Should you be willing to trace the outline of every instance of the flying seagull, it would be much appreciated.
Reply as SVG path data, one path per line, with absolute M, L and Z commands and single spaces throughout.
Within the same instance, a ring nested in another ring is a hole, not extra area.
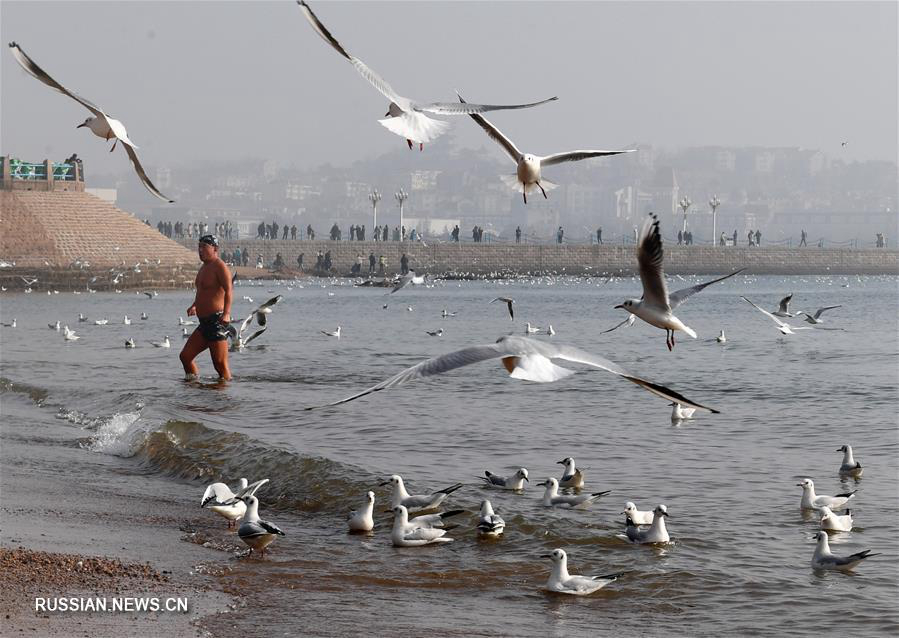
M 834 305 L 820 308 L 812 315 L 808 313 L 804 312 L 800 312 L 796 313 L 796 316 L 805 315 L 804 321 L 808 323 L 813 325 L 817 324 L 824 323 L 824 320 L 820 319 L 821 314 L 825 311 L 842 307 L 841 305 Z
M 610 151 L 606 150 L 577 150 L 558 153 L 547 156 L 540 156 L 522 153 L 517 147 L 492 124 L 476 112 L 471 112 L 470 116 L 487 134 L 492 139 L 500 145 L 517 165 L 517 171 L 515 175 L 506 175 L 501 177 L 509 186 L 523 193 L 524 204 L 527 204 L 527 193 L 538 188 L 547 199 L 546 190 L 558 186 L 550 181 L 541 181 L 541 168 L 565 162 L 578 161 L 596 157 L 635 152 L 636 149 Z M 460 94 L 459 99 L 462 104 L 467 104 Z
M 537 382 L 553 382 L 575 373 L 571 370 L 556 365 L 550 360 L 559 359 L 595 367 L 622 377 L 669 402 L 676 401 L 682 404 L 716 413 L 718 411 L 692 401 L 671 389 L 631 374 L 613 362 L 570 346 L 539 341 L 528 337 L 503 336 L 493 344 L 472 346 L 423 361 L 378 384 L 349 397 L 323 406 L 306 407 L 306 410 L 333 406 L 348 402 L 378 391 L 398 386 L 415 379 L 437 375 L 468 365 L 493 359 L 501 359 L 504 366 L 513 378 Z
M 253 340 L 261 335 L 267 328 L 267 315 L 272 313 L 273 307 L 283 299 L 283 295 L 278 295 L 265 302 L 255 309 L 242 321 L 239 329 L 235 328 L 233 324 L 228 327 L 228 333 L 232 341 L 231 350 L 238 350 L 246 346 Z M 260 328 L 246 339 L 242 336 L 252 322 L 254 317 Z
M 510 320 L 514 320 L 514 316 L 513 305 L 516 301 L 514 299 L 506 297 L 498 297 L 500 298 L 495 298 L 488 303 L 499 301 L 506 303 L 510 317 Z
M 399 95 L 386 81 L 359 59 L 349 54 L 321 22 L 305 1 L 298 0 L 298 4 L 314 30 L 332 47 L 355 67 L 359 74 L 391 102 L 384 119 L 378 121 L 392 132 L 405 138 L 411 150 L 414 142 L 418 142 L 421 151 L 424 143 L 432 141 L 445 132 L 449 125 L 447 122 L 430 118 L 425 113 L 444 115 L 462 115 L 496 110 L 519 109 L 534 107 L 558 99 L 554 97 L 534 103 L 511 105 L 492 105 L 448 103 L 441 102 L 421 103 Z
M 666 330 L 666 344 L 671 351 L 675 343 L 674 333 L 678 330 L 683 331 L 695 339 L 697 334 L 673 314 L 674 310 L 690 297 L 707 287 L 731 277 L 746 269 L 740 269 L 722 277 L 673 292 L 669 294 L 663 271 L 663 249 L 658 218 L 653 213 L 644 223 L 637 246 L 637 258 L 643 290 L 642 299 L 631 299 L 615 307 L 623 309 L 652 325 Z
M 114 139 L 110 153 L 120 140 L 133 166 L 141 181 L 148 191 L 160 199 L 170 203 L 175 202 L 165 196 L 153 185 L 139 161 L 135 151 L 138 147 L 128 138 L 127 132 L 122 122 L 110 117 L 98 106 L 70 91 L 57 82 L 32 60 L 16 43 L 12 42 L 10 46 L 13 56 L 26 72 L 55 90 L 73 99 L 89 110 L 93 114 L 76 128 L 88 127 L 94 134 L 107 140 Z
M 803 330 L 812 329 L 810 326 L 793 326 L 781 320 L 772 313 L 760 307 L 744 296 L 741 296 L 742 299 L 773 320 L 782 334 L 795 334 L 794 330 Z

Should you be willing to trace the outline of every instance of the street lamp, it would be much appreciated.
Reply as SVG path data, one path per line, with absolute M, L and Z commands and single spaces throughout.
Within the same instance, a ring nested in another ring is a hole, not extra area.
M 687 212 L 689 208 L 692 204 L 692 202 L 689 198 L 685 196 L 681 200 L 678 204 L 679 207 L 682 208 L 684 217 L 683 220 L 683 233 L 686 233 L 687 225 Z
M 720 201 L 716 194 L 712 196 L 708 203 L 712 211 L 713 217 L 713 226 L 712 241 L 713 245 L 717 245 L 718 241 L 717 228 L 717 220 L 716 215 L 717 209 L 720 205 Z
M 375 189 L 367 196 L 372 204 L 373 208 L 373 229 L 374 237 L 378 238 L 377 221 L 377 207 L 378 203 L 382 198 L 381 194 Z
M 398 202 L 400 210 L 400 227 L 401 232 L 404 224 L 403 216 L 404 206 L 404 202 L 408 199 L 409 195 L 402 188 L 395 194 L 395 198 Z

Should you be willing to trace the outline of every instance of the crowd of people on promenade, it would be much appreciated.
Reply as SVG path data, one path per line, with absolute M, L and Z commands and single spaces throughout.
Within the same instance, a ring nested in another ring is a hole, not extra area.
M 162 221 L 160 220 L 156 226 L 157 231 L 169 238 L 175 239 L 192 238 L 197 238 L 212 233 L 218 237 L 224 239 L 232 239 L 236 238 L 236 230 L 233 224 L 229 221 L 217 222 L 211 228 L 207 222 L 186 223 L 182 222 Z M 144 223 L 149 226 L 152 226 L 149 219 L 145 219 Z

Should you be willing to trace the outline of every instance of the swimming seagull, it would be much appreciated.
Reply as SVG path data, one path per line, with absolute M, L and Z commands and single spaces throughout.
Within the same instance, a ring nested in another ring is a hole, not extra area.
M 449 312 L 444 308 L 441 314 L 442 317 L 445 318 L 452 317 L 456 316 L 457 312 Z
M 235 495 L 225 483 L 218 482 L 208 485 L 201 500 L 201 508 L 207 508 L 227 519 L 229 528 L 233 526 L 237 520 L 244 516 L 247 508 L 246 503 L 235 499 Z M 241 478 L 238 485 L 238 492 L 248 486 L 247 478 Z
M 95 326 L 96 325 L 107 325 L 108 323 L 108 318 L 104 318 L 94 321 Z
M 388 480 L 380 483 L 381 486 L 388 485 L 393 486 L 390 502 L 391 509 L 401 505 L 411 511 L 426 510 L 437 508 L 448 495 L 462 487 L 463 485 L 459 483 L 426 495 L 410 495 L 405 488 L 402 477 L 398 475 L 392 475 Z
M 298 0 L 298 4 L 309 22 L 319 36 L 352 64 L 360 75 L 390 101 L 388 111 L 379 123 L 392 132 L 405 138 L 411 150 L 414 142 L 418 142 L 421 151 L 424 143 L 431 142 L 447 130 L 449 123 L 444 121 L 431 119 L 426 113 L 442 115 L 462 115 L 497 110 L 520 109 L 533 107 L 559 99 L 554 97 L 534 103 L 511 105 L 491 105 L 447 103 L 442 102 L 420 103 L 399 95 L 388 83 L 359 59 L 349 54 L 320 21 L 305 1 Z
M 350 532 L 369 532 L 374 528 L 373 513 L 375 495 L 373 491 L 368 491 L 366 495 L 366 499 L 362 506 L 357 510 L 351 511 L 348 517 L 348 525 Z
M 519 491 L 523 490 L 525 481 L 529 482 L 528 473 L 528 469 L 521 467 L 514 474 L 508 477 L 500 476 L 494 474 L 489 471 L 485 471 L 485 477 L 477 477 L 486 482 L 487 486 L 500 488 Z
M 10 323 L 6 323 L 2 324 L 4 327 L 15 328 L 17 327 L 17 320 L 18 319 L 14 318 L 13 319 Z
M 148 320 L 149 317 L 148 316 L 146 312 L 142 312 L 140 318 L 142 320 Z
M 478 536 L 495 538 L 503 534 L 505 525 L 504 519 L 495 513 L 490 501 L 485 499 L 481 503 L 479 514 L 479 520 L 477 526 Z
M 526 324 L 526 328 L 525 330 L 526 334 L 535 334 L 541 332 L 542 329 L 538 327 L 534 326 L 532 326 L 528 321 Z
M 607 333 L 615 330 L 620 327 L 624 326 L 626 323 L 628 327 L 633 326 L 636 320 L 636 315 L 630 313 L 627 318 L 621 322 L 609 329 L 602 331 L 601 334 Z
M 644 223 L 638 242 L 636 252 L 643 290 L 642 299 L 631 299 L 615 307 L 623 309 L 635 315 L 649 324 L 666 330 L 666 345 L 671 351 L 675 344 L 675 332 L 679 330 L 685 332 L 695 340 L 697 334 L 672 313 L 692 295 L 711 285 L 729 278 L 746 269 L 740 269 L 722 277 L 673 292 L 669 294 L 663 270 L 663 249 L 658 218 L 652 213 Z
M 323 334 L 330 337 L 335 337 L 339 339 L 341 335 L 341 328 L 339 325 L 335 331 L 319 331 Z
M 184 326 L 193 325 L 197 325 L 195 324 L 197 323 L 192 320 L 186 320 L 179 316 L 179 325 Z
M 740 297 L 742 299 L 773 320 L 782 334 L 795 334 L 794 330 L 809 330 L 813 328 L 807 326 L 793 326 L 781 320 L 774 314 L 767 311 L 757 305 L 747 298 L 742 296 Z
M 551 324 L 549 324 L 547 329 L 546 332 L 548 336 L 554 336 L 556 333 Z
M 842 476 L 848 476 L 854 478 L 860 478 L 863 473 L 863 469 L 860 463 L 854 460 L 852 447 L 848 445 L 843 445 L 835 451 L 842 451 L 844 454 L 842 462 L 838 472 Z
M 665 543 L 669 542 L 670 538 L 666 527 L 665 518 L 669 516 L 665 504 L 660 504 L 653 511 L 653 517 L 649 530 L 640 530 L 635 523 L 630 517 L 626 517 L 626 528 L 625 533 L 628 539 L 633 543 L 642 544 Z
M 671 417 L 672 423 L 678 423 L 684 420 L 692 419 L 695 412 L 695 408 L 685 407 L 682 406 L 678 403 L 674 402 L 671 404 L 673 407 Z
M 618 579 L 623 573 L 618 573 L 592 577 L 576 575 L 570 575 L 567 568 L 567 553 L 561 549 L 554 549 L 552 553 L 544 556 L 551 559 L 553 563 L 552 571 L 546 585 L 546 589 L 551 592 L 575 595 L 588 595 L 602 588 Z
M 408 511 L 405 506 L 399 505 L 392 508 L 395 516 L 391 536 L 392 544 L 397 547 L 405 547 L 420 546 L 429 544 L 450 542 L 454 539 L 445 536 L 447 530 L 442 528 L 445 519 L 463 512 L 463 510 L 456 510 L 439 514 L 420 516 L 410 520 L 408 516 Z
M 560 507 L 584 509 L 594 502 L 598 498 L 611 492 L 611 490 L 587 494 L 571 495 L 558 495 L 559 481 L 552 476 L 545 481 L 537 485 L 546 487 L 541 504 L 545 507 Z
M 470 116 L 487 134 L 489 138 L 497 142 L 516 164 L 517 168 L 515 175 L 505 175 L 501 177 L 506 184 L 521 193 L 526 205 L 528 192 L 539 189 L 547 199 L 546 191 L 558 186 L 550 181 L 541 181 L 541 168 L 567 162 L 578 161 L 596 157 L 635 152 L 635 149 L 608 151 L 610 150 L 582 150 L 568 151 L 547 156 L 540 156 L 521 152 L 510 139 L 505 136 L 492 124 L 478 113 L 472 112 Z M 460 103 L 467 104 L 463 98 L 457 93 Z
M 820 509 L 823 505 L 835 510 L 845 509 L 849 501 L 854 497 L 855 491 L 836 495 L 837 496 L 816 495 L 814 487 L 814 483 L 811 479 L 807 478 L 796 485 L 803 488 L 803 494 L 801 500 L 801 509 Z
M 78 321 L 81 322 L 86 322 L 88 321 L 88 317 L 85 316 L 81 313 L 79 313 Z
M 271 523 L 260 519 L 258 513 L 258 500 L 255 496 L 247 495 L 242 499 L 246 504 L 247 510 L 244 516 L 244 521 L 238 529 L 238 536 L 245 543 L 253 550 L 259 550 L 263 558 L 266 547 L 274 541 L 277 535 L 286 535 L 278 527 Z
M 131 319 L 126 315 L 124 315 L 123 320 L 123 325 L 131 325 Z
M 160 348 L 170 348 L 171 346 L 170 341 L 168 336 L 166 334 L 163 341 L 159 342 L 149 341 L 149 343 L 155 347 Z
M 128 349 L 136 348 L 136 344 L 132 338 L 128 338 L 125 343 L 125 347 Z
M 48 326 L 51 330 L 60 331 L 60 321 L 56 320 L 55 324 L 48 324 Z
M 820 508 L 822 515 L 820 522 L 821 529 L 827 531 L 851 531 L 853 527 L 853 521 L 851 511 L 846 509 L 846 515 L 836 515 L 827 505 Z
M 138 147 L 129 139 L 124 125 L 118 120 L 111 118 L 98 106 L 70 91 L 57 82 L 35 63 L 16 43 L 12 42 L 9 46 L 14 57 L 26 72 L 53 89 L 73 99 L 89 110 L 93 114 L 76 128 L 87 127 L 96 135 L 107 140 L 114 139 L 110 153 L 113 149 L 120 140 L 138 176 L 143 184 L 151 194 L 169 203 L 174 202 L 159 191 L 150 180 L 140 162 L 135 151 Z
M 187 328 L 182 328 L 182 339 L 188 339 L 191 335 L 190 331 L 189 333 L 187 329 Z
M 813 569 L 828 569 L 844 571 L 852 570 L 855 566 L 863 560 L 870 557 L 880 555 L 871 553 L 871 550 L 866 550 L 846 556 L 836 556 L 830 550 L 827 532 L 819 531 L 814 536 L 817 540 L 817 544 L 811 562 Z
M 80 339 L 80 336 L 76 335 L 74 331 L 70 330 L 67 325 L 64 328 L 64 339 L 68 341 L 74 341 Z
M 444 332 L 442 328 L 437 329 L 439 330 L 433 331 L 425 331 L 427 334 L 433 337 L 442 337 Z
M 654 511 L 640 511 L 633 502 L 627 502 L 623 512 L 636 525 L 649 525 L 653 522 L 654 516 Z
M 583 487 L 585 478 L 582 470 L 576 467 L 575 460 L 571 457 L 566 457 L 556 463 L 564 466 L 564 470 L 562 476 L 559 480 L 559 486 L 563 488 L 579 488 Z
M 506 303 L 510 317 L 510 320 L 514 320 L 514 316 L 513 305 L 516 301 L 514 299 L 506 297 L 499 297 L 493 299 L 490 303 L 494 302 L 499 301 Z
M 822 313 L 828 310 L 843 307 L 840 305 L 835 305 L 819 308 L 813 316 L 805 312 L 800 312 L 796 313 L 796 316 L 805 315 L 804 321 L 808 323 L 813 325 L 817 324 L 824 323 L 824 320 L 820 319 Z
M 423 361 L 376 385 L 344 399 L 320 406 L 307 407 L 306 410 L 328 407 L 348 402 L 378 391 L 398 386 L 415 379 L 437 375 L 468 365 L 493 359 L 500 359 L 512 378 L 537 382 L 554 382 L 574 374 L 574 371 L 555 365 L 552 359 L 560 359 L 601 369 L 621 377 L 668 401 L 676 401 L 682 404 L 714 413 L 718 411 L 688 399 L 674 390 L 632 374 L 609 360 L 563 344 L 552 344 L 525 337 L 513 336 L 503 336 L 493 344 L 473 346 Z

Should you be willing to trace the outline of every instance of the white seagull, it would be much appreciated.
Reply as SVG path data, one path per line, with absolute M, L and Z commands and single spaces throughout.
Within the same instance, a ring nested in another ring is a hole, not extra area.
M 719 343 L 726 343 L 727 339 L 724 331 L 723 328 L 720 332 L 720 334 L 716 337 L 716 341 Z
M 870 557 L 880 555 L 871 553 L 871 550 L 866 550 L 846 556 L 836 556 L 830 550 L 827 532 L 820 531 L 815 534 L 817 544 L 811 562 L 813 569 L 827 569 L 845 571 L 851 570 L 859 563 L 863 560 Z
M 542 168 L 566 162 L 578 161 L 596 157 L 635 152 L 635 149 L 621 150 L 582 150 L 568 151 L 545 156 L 540 156 L 521 152 L 510 139 L 505 136 L 490 122 L 476 112 L 471 112 L 470 116 L 487 134 L 489 138 L 497 142 L 506 152 L 517 165 L 516 174 L 500 176 L 506 184 L 521 193 L 526 205 L 528 192 L 539 189 L 547 199 L 546 191 L 558 186 L 546 180 L 542 180 Z M 461 104 L 467 104 L 463 98 L 457 93 Z
M 375 495 L 373 491 L 368 491 L 366 495 L 366 499 L 362 506 L 357 510 L 351 511 L 347 519 L 348 525 L 350 532 L 371 532 L 374 526 L 373 511 L 375 499 Z
M 80 336 L 76 335 L 74 331 L 70 330 L 67 325 L 64 328 L 64 339 L 68 341 L 74 341 L 80 339 Z
M 789 312 L 789 306 L 793 297 L 793 293 L 790 294 L 781 299 L 779 303 L 778 309 L 770 313 L 775 316 L 785 318 L 791 318 L 799 315 L 800 311 L 794 314 Z
M 136 344 L 132 338 L 128 338 L 125 343 L 125 347 L 128 349 L 136 348 Z
M 98 106 L 70 91 L 57 82 L 35 63 L 16 43 L 12 42 L 9 46 L 14 57 L 26 72 L 53 89 L 73 99 L 89 110 L 93 114 L 76 128 L 87 127 L 96 135 L 107 140 L 113 139 L 114 143 L 110 151 L 114 150 L 116 143 L 121 142 L 138 176 L 143 184 L 151 194 L 169 203 L 174 202 L 159 191 L 153 184 L 147 175 L 138 158 L 135 151 L 138 147 L 129 139 L 124 125 L 118 120 L 111 118 Z
M 684 420 L 693 419 L 693 415 L 695 412 L 695 408 L 686 407 L 682 406 L 677 402 L 672 403 L 672 410 L 671 419 L 672 423 L 678 423 Z
M 813 328 L 807 326 L 793 326 L 781 320 L 774 314 L 767 311 L 757 305 L 747 298 L 742 296 L 740 297 L 742 299 L 773 320 L 777 325 L 778 329 L 781 333 L 786 335 L 791 334 L 795 334 L 795 330 L 809 330 Z
M 526 328 L 525 330 L 526 334 L 535 334 L 541 332 L 542 329 L 538 327 L 534 326 L 532 326 L 528 321 L 526 324 Z
M 665 518 L 669 516 L 665 505 L 660 504 L 653 511 L 653 518 L 649 530 L 640 530 L 632 519 L 628 517 L 626 519 L 626 528 L 625 532 L 628 539 L 633 543 L 642 544 L 665 543 L 669 542 L 670 538 L 666 527 Z
M 567 553 L 561 549 L 555 549 L 551 554 L 543 556 L 551 559 L 553 563 L 552 571 L 546 585 L 546 589 L 551 592 L 575 595 L 588 595 L 602 588 L 618 579 L 623 574 L 619 573 L 593 577 L 576 575 L 570 575 L 567 568 Z
M 85 316 L 81 313 L 79 313 L 78 321 L 81 322 L 86 322 L 88 321 L 88 317 Z
M 820 508 L 822 515 L 820 522 L 821 529 L 827 531 L 851 531 L 853 527 L 853 519 L 850 510 L 847 510 L 845 515 L 836 515 L 827 505 Z
M 485 499 L 481 503 L 479 514 L 479 520 L 477 525 L 477 529 L 479 536 L 489 538 L 495 538 L 503 534 L 505 525 L 504 520 L 497 514 L 496 514 L 490 501 Z
M 839 471 L 839 475 L 855 478 L 860 478 L 863 473 L 863 469 L 860 463 L 854 460 L 852 447 L 848 445 L 843 445 L 835 451 L 842 451 L 844 454 L 842 462 Z
M 142 312 L 140 318 L 142 320 L 148 320 L 149 317 L 148 316 L 146 312 Z
M 60 331 L 61 327 L 60 326 L 60 321 L 56 320 L 55 324 L 48 324 L 48 326 L 51 330 Z
M 796 316 L 805 315 L 804 321 L 812 325 L 824 323 L 824 320 L 820 319 L 821 314 L 827 310 L 834 309 L 842 307 L 841 305 L 835 305 L 819 308 L 813 316 L 805 312 L 800 312 L 796 313 Z
M 442 528 L 445 519 L 458 514 L 464 510 L 456 510 L 439 514 L 420 516 L 410 520 L 408 516 L 408 511 L 405 506 L 399 505 L 393 508 L 395 517 L 391 535 L 392 544 L 397 547 L 407 547 L 420 546 L 429 544 L 450 542 L 454 539 L 445 536 L 447 530 Z
M 686 325 L 672 312 L 690 297 L 707 287 L 731 277 L 746 269 L 740 269 L 722 277 L 673 292 L 669 294 L 663 270 L 663 248 L 658 219 L 653 213 L 644 223 L 637 245 L 636 253 L 643 290 L 642 299 L 630 299 L 615 307 L 623 309 L 652 325 L 666 330 L 666 344 L 671 351 L 675 343 L 675 331 L 683 331 L 693 338 L 697 337 L 695 331 Z
M 585 477 L 583 471 L 576 467 L 575 460 L 571 457 L 566 457 L 556 463 L 564 466 L 564 470 L 559 482 L 559 486 L 563 488 L 583 488 Z
M 500 301 L 506 303 L 510 317 L 510 320 L 514 321 L 514 317 L 513 304 L 516 303 L 514 299 L 506 297 L 500 297 L 492 299 L 489 303 Z
M 697 403 L 666 387 L 631 374 L 613 362 L 570 346 L 548 343 L 525 337 L 507 336 L 499 338 L 495 344 L 473 346 L 423 361 L 376 385 L 344 399 L 321 406 L 312 406 L 304 409 L 309 410 L 342 404 L 381 390 L 395 387 L 415 379 L 437 375 L 468 365 L 493 359 L 500 359 L 512 378 L 538 382 L 554 382 L 574 374 L 572 370 L 555 365 L 551 360 L 559 359 L 598 368 L 621 377 L 668 401 L 676 401 L 682 404 L 716 413 L 715 409 Z
M 463 115 L 496 110 L 519 109 L 534 107 L 558 99 L 554 97 L 534 103 L 511 105 L 490 105 L 435 102 L 431 103 L 420 103 L 399 95 L 388 83 L 359 59 L 349 54 L 320 21 L 305 1 L 298 0 L 299 5 L 308 21 L 319 36 L 352 64 L 359 74 L 390 101 L 388 111 L 379 123 L 392 132 L 406 139 L 409 148 L 413 149 L 413 142 L 418 142 L 421 151 L 423 144 L 433 141 L 449 128 L 449 122 L 431 119 L 426 113 L 442 115 Z
M 524 489 L 524 481 L 529 482 L 528 473 L 528 469 L 521 467 L 514 474 L 508 477 L 500 476 L 494 474 L 489 471 L 485 471 L 485 477 L 477 477 L 486 482 L 487 486 L 519 491 Z
M 227 519 L 229 528 L 233 526 L 238 519 L 242 518 L 247 508 L 246 503 L 235 499 L 235 495 L 225 483 L 217 482 L 207 487 L 201 500 L 201 507 L 209 509 Z M 237 489 L 240 491 L 247 487 L 248 483 L 247 478 L 241 478 Z
M 812 479 L 807 478 L 796 485 L 803 488 L 803 492 L 801 500 L 801 509 L 812 510 L 817 510 L 824 506 L 837 510 L 845 509 L 850 499 L 854 498 L 855 491 L 850 492 L 833 496 L 821 495 L 816 495 L 814 485 Z
M 123 320 L 123 325 L 131 325 L 132 322 L 130 318 L 126 315 L 124 315 Z
M 283 299 L 283 295 L 278 295 L 270 299 L 252 311 L 243 321 L 238 329 L 231 325 L 228 328 L 228 333 L 232 341 L 231 350 L 239 350 L 243 348 L 266 331 L 267 327 L 267 316 L 273 312 L 273 307 Z M 247 338 L 243 336 L 245 332 L 254 319 L 260 328 Z
M 574 495 L 558 495 L 559 481 L 553 477 L 549 477 L 546 481 L 538 484 L 546 487 L 541 504 L 545 507 L 559 507 L 585 509 L 597 499 L 602 496 L 610 493 L 610 490 L 595 493 Z
M 628 327 L 633 326 L 635 322 L 637 317 L 633 314 L 629 314 L 627 318 L 621 322 L 609 329 L 602 331 L 601 334 L 607 333 L 615 330 L 620 327 L 624 326 L 626 323 Z
M 339 339 L 341 336 L 341 328 L 339 325 L 335 331 L 320 331 L 322 334 L 331 337 L 335 337 Z
M 394 508 L 401 505 L 411 511 L 431 510 L 438 507 L 448 495 L 462 487 L 463 485 L 459 483 L 426 495 L 410 495 L 405 488 L 402 477 L 398 475 L 392 475 L 388 480 L 379 484 L 382 486 L 392 484 L 393 488 L 390 500 L 390 507 Z
M 170 341 L 168 336 L 166 334 L 163 341 L 159 342 L 150 341 L 149 343 L 155 347 L 160 348 L 170 348 L 171 346 Z
M 654 516 L 654 511 L 640 511 L 633 502 L 627 502 L 623 512 L 636 525 L 649 525 L 653 522 Z
M 186 320 L 182 317 L 179 316 L 179 325 L 182 326 L 196 325 L 196 322 L 192 320 Z
M 13 319 L 10 323 L 6 323 L 2 324 L 4 327 L 15 328 L 17 327 L 17 320 L 18 319 L 14 318 Z
M 554 329 L 553 328 L 552 324 L 549 324 L 547 329 L 546 332 L 548 336 L 554 336 L 556 333 Z
M 109 324 L 108 323 L 108 318 L 105 318 L 94 321 L 95 326 L 96 325 L 100 325 L 100 326 Z
M 266 547 L 274 541 L 277 535 L 286 535 L 278 527 L 271 523 L 260 519 L 258 513 L 258 499 L 250 494 L 241 498 L 246 504 L 247 510 L 244 516 L 244 521 L 238 529 L 238 537 L 251 548 L 250 554 L 254 550 L 259 550 L 263 559 Z

